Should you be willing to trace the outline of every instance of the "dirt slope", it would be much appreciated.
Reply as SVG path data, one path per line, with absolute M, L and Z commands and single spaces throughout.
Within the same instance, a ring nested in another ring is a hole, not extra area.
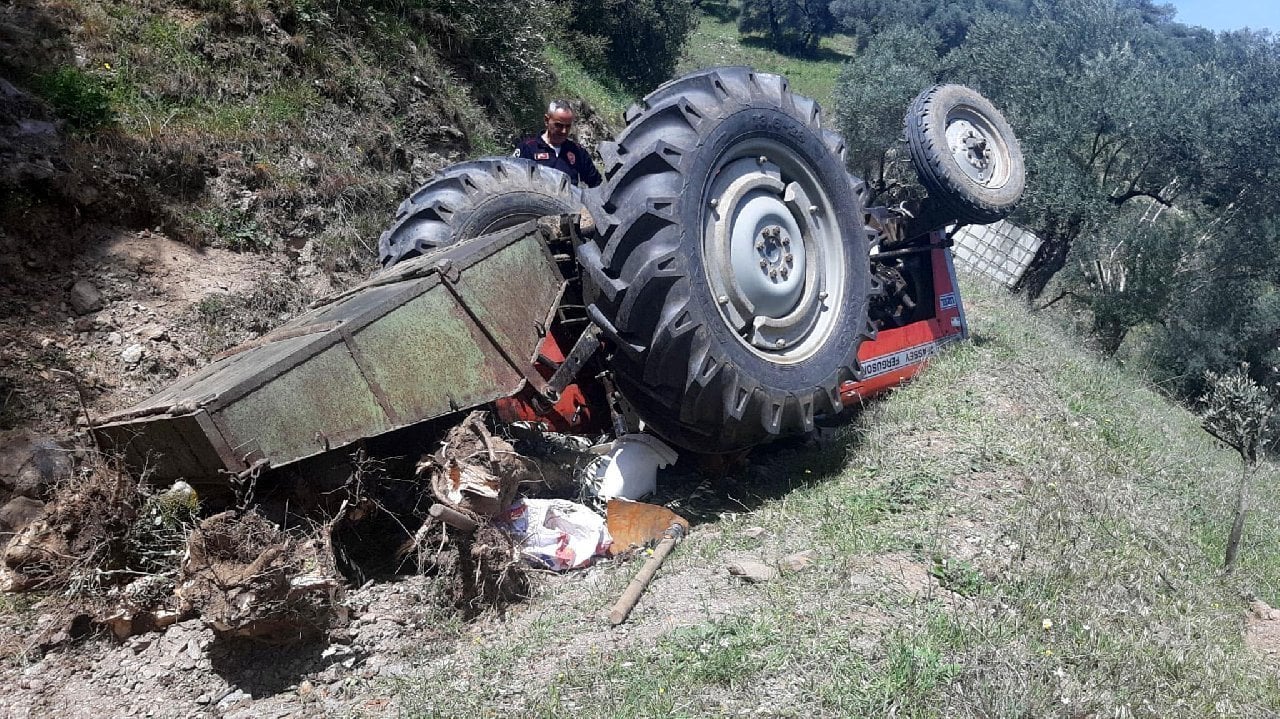
M 400 200 L 438 168 L 485 148 L 498 148 L 498 132 L 467 86 L 435 51 L 432 33 L 449 29 L 376 3 L 350 10 L 343 4 L 256 3 L 159 0 L 125 4 L 87 0 L 22 0 L 0 7 L 0 348 L 0 430 L 29 426 L 44 432 L 74 427 L 81 396 L 95 413 L 127 405 L 222 348 L 262 332 L 301 307 L 309 297 L 368 275 L 378 235 Z

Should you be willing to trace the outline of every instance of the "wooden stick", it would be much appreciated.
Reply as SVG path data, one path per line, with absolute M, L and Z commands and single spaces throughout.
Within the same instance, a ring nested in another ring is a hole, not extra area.
M 438 519 L 455 528 L 465 532 L 469 532 L 473 531 L 477 528 L 478 524 L 475 520 L 465 514 L 443 504 L 436 503 L 432 505 L 429 510 L 429 514 L 434 518 Z
M 631 582 L 609 614 L 609 622 L 615 627 L 626 620 L 641 596 L 668 555 L 683 537 L 684 529 L 680 524 L 672 524 L 656 547 L 652 555 Z

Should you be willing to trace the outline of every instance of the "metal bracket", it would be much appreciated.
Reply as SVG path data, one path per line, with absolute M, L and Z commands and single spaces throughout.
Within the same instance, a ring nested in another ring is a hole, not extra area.
M 563 362 L 559 365 L 548 383 L 551 390 L 559 394 L 573 381 L 582 367 L 601 345 L 599 328 L 591 324 L 579 337 L 574 346 Z

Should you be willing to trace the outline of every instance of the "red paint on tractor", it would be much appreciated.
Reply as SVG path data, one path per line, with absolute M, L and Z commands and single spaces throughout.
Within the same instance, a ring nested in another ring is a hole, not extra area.
M 506 423 L 521 421 L 541 424 L 549 431 L 571 434 L 581 434 L 601 431 L 600 423 L 593 421 L 593 408 L 582 387 L 577 383 L 567 385 L 556 403 L 551 404 L 537 395 L 531 387 L 527 386 L 513 396 L 495 400 L 494 407 L 499 419 Z M 538 359 L 534 363 L 539 373 L 550 380 L 557 366 L 565 360 L 565 354 L 549 330 L 538 350 Z
M 845 382 L 840 389 L 842 404 L 846 407 L 859 404 L 869 398 L 897 387 L 917 374 L 931 356 L 944 346 L 967 336 L 967 328 L 951 255 L 948 249 L 939 247 L 930 251 L 934 289 L 934 316 L 899 328 L 881 329 L 874 340 L 864 341 L 859 348 L 858 357 L 865 376 L 862 380 Z

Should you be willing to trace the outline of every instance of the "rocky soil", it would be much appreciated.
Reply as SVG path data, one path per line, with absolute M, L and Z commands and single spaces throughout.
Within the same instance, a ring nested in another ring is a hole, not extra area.
M 214 632 L 197 619 L 177 623 L 163 632 L 136 635 L 122 642 L 100 636 L 87 637 L 41 655 L 38 648 L 23 643 L 60 618 L 56 610 L 39 614 L 31 628 L 9 626 L 0 631 L 4 644 L 21 650 L 0 664 L 0 717 L 33 717 L 303 717 L 367 712 L 376 717 L 387 704 L 394 679 L 411 672 L 423 643 L 431 640 L 437 608 L 428 600 L 429 584 L 423 577 L 374 584 L 347 595 L 352 618 L 323 641 L 280 649 L 244 641 L 215 641 Z

